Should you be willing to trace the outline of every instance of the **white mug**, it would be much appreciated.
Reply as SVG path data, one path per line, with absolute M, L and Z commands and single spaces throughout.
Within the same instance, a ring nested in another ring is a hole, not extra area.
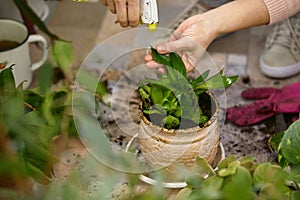
M 48 46 L 47 41 L 42 35 L 36 34 L 30 35 L 26 25 L 18 21 L 10 19 L 0 19 L 0 45 L 8 41 L 17 43 L 13 47 L 9 47 L 5 48 L 4 45 L 0 46 L 0 63 L 8 62 L 5 68 L 9 67 L 14 64 L 13 68 L 13 72 L 16 84 L 17 85 L 23 82 L 23 88 L 28 88 L 32 82 L 32 78 L 33 72 L 43 65 L 47 59 L 48 55 Z M 29 43 L 34 43 L 32 42 L 37 42 L 41 44 L 42 55 L 40 60 L 34 63 L 31 62 Z

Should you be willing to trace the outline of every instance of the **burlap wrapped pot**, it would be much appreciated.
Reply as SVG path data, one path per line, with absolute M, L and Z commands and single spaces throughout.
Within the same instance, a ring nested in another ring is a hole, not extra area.
M 151 170 L 155 171 L 163 168 L 170 174 L 175 176 L 176 172 L 175 170 L 179 165 L 191 169 L 195 166 L 195 158 L 199 156 L 205 159 L 210 164 L 214 161 L 219 147 L 220 139 L 220 131 L 217 118 L 219 113 L 219 105 L 214 96 L 209 93 L 212 104 L 212 114 L 210 120 L 201 127 L 196 127 L 185 129 L 168 129 L 160 127 L 152 123 L 141 113 L 141 121 L 139 129 L 139 143 L 142 154 Z

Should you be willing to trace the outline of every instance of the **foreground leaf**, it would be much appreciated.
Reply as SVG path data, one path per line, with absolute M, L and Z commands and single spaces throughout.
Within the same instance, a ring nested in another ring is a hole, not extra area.
M 284 136 L 283 136 L 281 145 L 280 150 L 281 148 L 282 153 L 287 161 L 296 165 L 296 164 L 300 164 L 300 120 L 298 120 L 289 126 L 289 127 L 285 132 Z

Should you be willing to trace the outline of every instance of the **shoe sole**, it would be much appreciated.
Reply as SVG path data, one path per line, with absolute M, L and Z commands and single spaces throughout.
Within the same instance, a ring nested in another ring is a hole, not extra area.
M 279 67 L 275 67 L 267 65 L 263 62 L 263 58 L 261 55 L 260 60 L 260 68 L 264 75 L 274 78 L 285 78 L 296 75 L 296 74 L 300 73 L 300 62 L 297 63 L 292 65 L 285 66 Z

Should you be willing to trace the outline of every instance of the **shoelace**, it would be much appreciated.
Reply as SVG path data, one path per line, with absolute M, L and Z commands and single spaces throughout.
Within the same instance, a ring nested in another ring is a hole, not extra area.
M 293 24 L 300 23 L 300 21 L 298 23 L 297 20 L 300 20 L 300 15 L 299 13 L 298 15 L 294 17 L 294 23 L 292 23 L 290 18 L 282 22 L 275 25 L 274 32 L 275 36 L 273 37 L 272 38 L 269 44 L 270 44 L 271 47 L 272 44 L 276 44 L 284 46 L 288 48 L 291 46 L 291 42 L 293 42 L 294 41 L 300 50 L 300 42 L 298 38 L 297 39 L 297 34 L 294 29 L 293 26 Z
M 290 20 L 291 19 L 287 19 L 287 24 L 289 28 L 289 29 L 291 32 L 291 34 L 299 49 L 300 49 L 300 42 L 297 37 L 296 33 L 292 26 L 292 24 Z M 300 14 L 299 17 L 294 20 L 299 20 L 298 24 L 299 22 L 300 24 Z M 299 35 L 300 33 L 300 32 L 298 33 Z M 297 23 L 296 21 L 295 23 Z

